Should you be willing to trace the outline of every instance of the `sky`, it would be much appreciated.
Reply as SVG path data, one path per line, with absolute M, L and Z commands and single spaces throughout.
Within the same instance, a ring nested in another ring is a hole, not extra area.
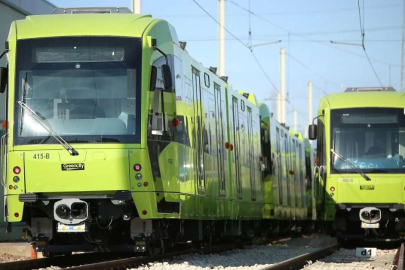
M 265 102 L 270 106 L 272 111 L 276 113 L 275 100 L 280 87 L 280 48 L 286 49 L 286 81 L 288 97 L 286 125 L 293 126 L 293 109 L 298 110 L 298 128 L 301 132 L 308 125 L 307 116 L 308 108 L 307 85 L 310 80 L 313 84 L 313 106 L 312 111 L 315 118 L 318 104 L 321 97 L 331 93 L 341 92 L 348 87 L 366 87 L 391 86 L 400 91 L 401 77 L 403 7 L 403 0 L 360 0 L 361 21 L 364 27 L 365 49 L 371 61 L 370 65 L 362 47 L 329 43 L 333 41 L 361 44 L 361 36 L 358 0 L 225 0 L 225 27 L 231 33 L 226 33 L 226 44 L 225 73 L 229 77 L 228 81 L 234 89 L 254 93 L 259 102 Z M 206 66 L 218 66 L 218 24 L 203 11 L 194 1 L 201 5 L 210 15 L 217 19 L 218 13 L 218 0 L 142 0 L 141 12 L 166 20 L 175 27 L 179 40 L 187 42 L 187 50 L 191 56 Z M 131 7 L 132 0 L 47 0 L 59 7 Z M 250 44 L 259 44 L 282 39 L 280 43 L 253 48 L 253 54 L 245 45 Z M 249 25 L 251 30 L 251 39 L 249 42 Z M 256 55 L 259 65 L 255 60 Z

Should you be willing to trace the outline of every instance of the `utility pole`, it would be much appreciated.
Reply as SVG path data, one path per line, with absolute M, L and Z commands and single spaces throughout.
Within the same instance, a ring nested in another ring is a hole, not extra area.
M 134 14 L 141 14 L 141 0 L 132 0 L 132 10 Z
M 312 124 L 313 117 L 312 112 L 313 105 L 312 104 L 312 82 L 308 82 L 308 125 Z
M 219 42 L 219 49 L 218 53 L 219 61 L 219 76 L 225 76 L 225 28 L 224 30 L 225 24 L 225 0 L 218 0 L 218 18 L 219 24 L 218 28 Z
M 294 131 L 298 131 L 297 120 L 297 111 L 294 107 L 293 114 L 293 129 Z
M 287 124 L 286 123 L 286 93 L 285 74 L 285 51 L 282 47 L 280 50 L 280 77 L 281 105 L 281 123 Z
M 402 15 L 402 50 L 401 73 L 401 91 L 405 91 L 405 66 L 404 68 L 405 62 L 405 0 L 403 0 Z
M 281 94 L 279 91 L 277 94 L 277 122 L 280 123 L 281 123 L 282 119 L 281 112 Z
M 312 82 L 308 82 L 308 114 L 308 123 L 307 127 L 308 126 L 313 123 L 312 122 L 313 117 L 312 112 L 313 105 L 312 104 Z M 307 133 L 306 135 L 308 135 L 308 131 L 306 127 Z

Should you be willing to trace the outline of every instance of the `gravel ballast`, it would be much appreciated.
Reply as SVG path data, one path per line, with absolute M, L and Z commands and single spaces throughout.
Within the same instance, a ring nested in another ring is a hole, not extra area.
M 318 269 L 327 270 L 361 270 L 365 269 L 382 270 L 392 270 L 392 265 L 397 249 L 383 250 L 377 248 L 377 254 L 375 257 L 367 258 L 362 258 L 356 257 L 356 249 L 342 249 L 337 252 L 323 259 L 316 262 L 305 267 L 305 270 L 320 270 Z
M 224 253 L 203 255 L 199 254 L 192 254 L 181 256 L 173 260 L 164 262 L 156 262 L 148 264 L 135 269 L 147 270 L 146 269 L 156 270 L 161 269 L 173 270 L 188 269 L 198 270 L 215 269 L 237 270 L 248 269 L 260 269 L 306 253 L 312 252 L 320 248 L 331 245 L 335 243 L 335 239 L 329 237 L 314 235 L 314 236 L 291 239 L 287 239 L 281 240 L 276 243 L 268 245 L 256 245 L 248 247 L 244 249 L 228 251 Z
M 21 256 L 17 256 L 4 253 L 0 253 L 0 263 L 10 262 L 14 261 L 25 260 L 29 259 L 29 258 Z

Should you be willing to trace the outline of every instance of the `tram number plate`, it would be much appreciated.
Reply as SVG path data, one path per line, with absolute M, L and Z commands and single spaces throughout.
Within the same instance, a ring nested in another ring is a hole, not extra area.
M 376 255 L 376 248 L 356 248 L 356 257 L 364 257 L 362 258 L 375 257 Z
M 362 228 L 372 228 L 374 229 L 379 228 L 379 223 L 375 223 L 371 224 L 362 222 L 361 227 Z
M 58 226 L 57 231 L 60 232 L 70 233 L 73 232 L 86 232 L 86 226 L 85 224 L 75 225 L 67 225 L 59 223 Z

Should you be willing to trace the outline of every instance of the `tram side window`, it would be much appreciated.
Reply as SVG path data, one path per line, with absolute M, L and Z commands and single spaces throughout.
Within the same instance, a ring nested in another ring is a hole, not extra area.
M 178 142 L 187 146 L 190 146 L 189 133 L 188 127 L 189 129 L 188 121 L 188 117 L 185 117 L 181 115 L 178 115 L 177 118 L 179 120 L 179 124 L 177 127 L 177 136 Z
M 175 137 L 177 131 L 171 123 L 169 123 L 170 119 L 174 116 L 174 106 L 170 106 L 170 103 L 175 103 L 175 100 L 168 93 L 176 92 L 174 88 L 182 84 L 173 78 L 172 79 L 175 83 L 173 89 L 165 89 L 162 68 L 162 66 L 167 63 L 165 57 L 161 57 L 154 62 L 153 65 L 157 69 L 156 80 L 156 84 L 153 86 L 151 86 L 151 91 L 160 90 L 160 95 L 151 94 L 154 98 L 158 98 L 158 103 L 154 100 L 152 104 L 152 111 L 154 110 L 157 104 L 158 119 L 157 120 L 157 130 L 163 130 L 163 135 L 160 139 L 172 141 Z M 169 62 L 170 67 L 172 72 L 172 76 L 175 76 L 176 70 L 174 69 L 175 63 L 174 65 L 175 58 L 172 56 L 168 56 Z M 152 135 L 152 121 L 153 117 L 149 117 L 149 121 L 148 136 L 151 137 Z
M 208 107 L 209 105 L 209 113 L 208 117 L 209 129 L 209 134 L 210 146 L 209 153 L 214 156 L 217 156 L 217 139 L 215 123 L 216 123 L 215 116 L 215 104 L 214 97 L 210 94 L 209 102 Z
M 246 166 L 247 167 L 249 166 L 248 157 L 248 151 L 247 134 L 248 132 L 246 122 L 246 116 L 241 113 L 243 112 L 239 112 L 239 123 L 240 127 L 239 132 L 240 143 L 239 152 L 239 161 L 242 166 Z
M 209 116 L 209 99 L 207 91 L 205 89 L 201 89 L 202 93 L 202 105 L 201 103 L 202 108 L 202 112 L 204 116 L 203 118 L 204 120 L 203 124 L 204 126 L 203 134 L 204 150 L 205 153 L 209 153 L 210 145 L 210 135 Z
M 226 106 L 225 101 L 221 100 L 221 111 L 220 116 L 222 124 L 222 148 L 221 148 L 224 154 L 223 156 L 225 161 L 229 160 L 228 159 L 228 153 L 225 148 L 225 143 L 227 140 L 227 130 L 226 111 Z M 221 99 L 221 97 L 218 98 Z M 230 128 L 232 128 L 231 126 Z

